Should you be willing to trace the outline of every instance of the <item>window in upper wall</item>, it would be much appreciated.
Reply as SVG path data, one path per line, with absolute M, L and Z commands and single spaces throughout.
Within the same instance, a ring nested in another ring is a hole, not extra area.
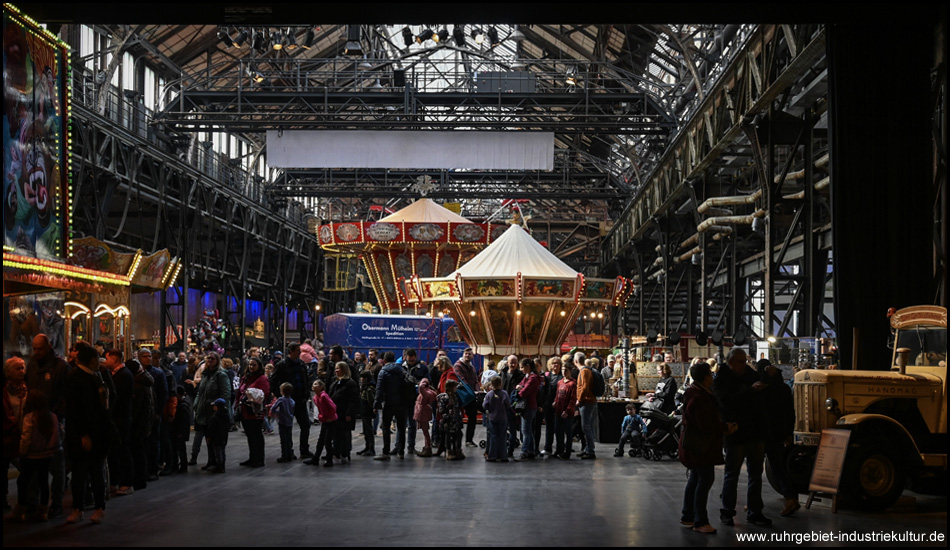
M 135 90 L 134 58 L 131 53 L 125 52 L 123 56 L 121 68 L 122 88 L 126 90 Z
M 152 110 L 156 110 L 156 76 L 153 70 L 147 67 L 144 69 L 144 87 L 143 91 L 144 99 L 145 108 Z

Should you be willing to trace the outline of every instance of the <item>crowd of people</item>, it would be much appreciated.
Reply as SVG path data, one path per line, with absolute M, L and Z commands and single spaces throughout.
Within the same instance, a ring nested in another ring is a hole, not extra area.
M 332 346 L 326 354 L 306 340 L 269 355 L 254 347 L 239 358 L 222 357 L 214 351 L 168 354 L 144 348 L 126 360 L 121 351 L 79 342 L 71 347 L 67 358 L 57 358 L 46 335 L 36 336 L 30 361 L 14 356 L 4 363 L 4 466 L 14 463 L 20 471 L 13 518 L 43 520 L 62 514 L 67 465 L 71 474 L 73 502 L 67 522 L 82 521 L 89 496 L 93 502 L 92 523 L 104 521 L 106 496 L 129 496 L 164 477 L 198 467 L 203 443 L 207 443 L 206 460 L 200 469 L 215 474 L 226 473 L 230 431 L 242 431 L 248 448 L 241 467 L 265 467 L 265 434 L 279 433 L 281 464 L 297 460 L 325 467 L 351 462 L 353 454 L 378 460 L 404 459 L 406 454 L 460 460 L 474 447 L 479 411 L 487 434 L 481 454 L 487 462 L 529 461 L 544 456 L 570 461 L 575 438 L 580 441 L 580 459 L 596 459 L 597 403 L 619 357 L 588 357 L 582 352 L 547 359 L 510 356 L 477 370 L 471 347 L 454 363 L 443 350 L 429 366 L 414 350 L 356 353 L 349 359 L 340 346 Z M 694 361 L 685 391 L 679 392 L 666 362 L 659 365 L 657 390 L 646 395 L 644 407 L 671 414 L 681 400 L 685 428 L 678 455 L 689 470 L 681 522 L 702 533 L 714 532 L 705 512 L 715 464 L 726 464 L 720 515 L 723 524 L 733 525 L 739 469 L 746 462 L 749 475 L 748 522 L 770 524 L 762 513 L 761 476 L 764 454 L 778 457 L 795 421 L 790 392 L 776 369 L 761 364 L 761 376 L 750 369 L 743 351 L 735 348 L 715 376 L 707 362 Z M 621 441 L 613 456 L 623 456 L 626 443 L 638 450 L 647 426 L 631 404 L 621 427 Z M 777 472 L 787 500 L 782 515 L 793 513 L 798 507 L 797 495 L 782 472 Z M 353 453 L 352 446 L 358 418 L 364 448 Z M 311 428 L 320 427 L 315 446 L 311 446 Z

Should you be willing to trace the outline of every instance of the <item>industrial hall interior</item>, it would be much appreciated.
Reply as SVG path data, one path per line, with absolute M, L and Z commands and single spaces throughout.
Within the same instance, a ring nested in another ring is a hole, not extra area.
M 3 384 L 4 546 L 89 546 L 947 546 L 947 9 L 943 3 L 841 5 L 672 3 L 593 4 L 3 3 Z

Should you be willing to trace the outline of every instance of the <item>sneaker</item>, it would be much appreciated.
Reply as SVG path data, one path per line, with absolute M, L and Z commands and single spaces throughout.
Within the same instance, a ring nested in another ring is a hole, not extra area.
M 472 441 L 466 441 L 465 444 L 465 446 L 470 447 L 477 447 L 478 445 Z
M 582 453 L 580 456 L 581 459 L 590 460 L 596 459 L 596 455 L 593 453 Z
M 135 491 L 133 487 L 129 486 L 120 486 L 117 490 L 115 494 L 118 496 L 125 496 L 134 494 Z
M 689 527 L 692 527 L 694 524 L 694 522 L 684 517 L 680 520 L 681 525 Z
M 706 534 L 714 534 L 718 531 L 715 528 L 708 524 L 700 526 L 693 526 L 692 529 L 695 532 Z
M 104 509 L 100 508 L 95 510 L 90 519 L 93 524 L 101 524 L 103 520 L 104 516 Z
M 734 520 L 732 515 L 728 513 L 720 513 L 720 519 L 722 524 L 728 526 L 734 526 Z
M 390 460 L 390 455 L 386 453 L 374 457 L 374 460 L 381 461 L 386 461 Z
M 613 456 L 616 457 L 623 457 L 624 453 L 622 450 L 618 449 L 617 448 L 614 452 Z
M 797 498 L 789 498 L 785 499 L 785 503 L 780 515 L 784 517 L 791 516 L 795 512 L 801 508 L 801 506 Z
M 83 520 L 83 514 L 82 510 L 78 509 L 73 509 L 72 513 L 67 517 L 67 523 L 77 523 Z
M 747 515 L 747 521 L 753 524 L 763 526 L 768 526 L 772 525 L 772 520 L 766 517 L 760 512 L 752 512 Z

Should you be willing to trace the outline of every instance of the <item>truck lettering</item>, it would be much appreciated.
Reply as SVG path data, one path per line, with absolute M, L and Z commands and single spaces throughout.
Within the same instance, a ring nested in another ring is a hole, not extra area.
M 869 394 L 878 395 L 915 395 L 918 393 L 917 388 L 911 387 L 910 388 L 906 387 L 880 386 L 867 386 L 864 391 Z

